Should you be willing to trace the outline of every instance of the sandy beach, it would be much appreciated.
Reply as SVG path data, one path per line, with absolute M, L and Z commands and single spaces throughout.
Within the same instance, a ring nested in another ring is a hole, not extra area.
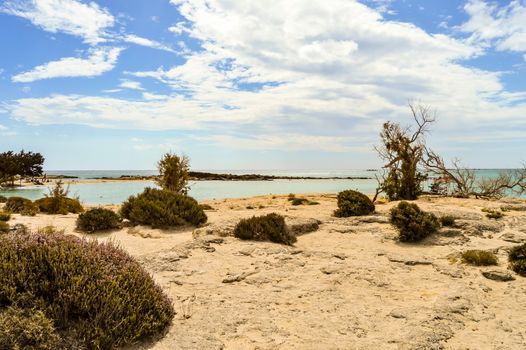
M 292 206 L 285 196 L 268 196 L 205 202 L 214 208 L 207 211 L 209 222 L 201 228 L 186 227 L 175 230 L 156 230 L 145 227 L 128 228 L 89 236 L 98 240 L 111 240 L 137 258 L 173 300 L 177 315 L 167 334 L 158 341 L 135 345 L 127 349 L 463 349 L 523 349 L 526 342 L 526 280 L 507 269 L 507 249 L 526 240 L 526 200 L 506 199 L 498 201 L 423 197 L 416 201 L 421 208 L 440 216 L 448 214 L 458 217 L 454 228 L 445 228 L 418 244 L 403 244 L 396 241 L 397 233 L 388 222 L 388 210 L 398 202 L 377 205 L 374 215 L 350 218 L 338 218 L 331 216 L 337 204 L 334 193 L 303 196 L 321 204 Z M 300 235 L 295 246 L 238 240 L 230 235 L 238 219 L 271 212 L 283 213 L 289 226 Z M 14 214 L 9 224 L 22 223 L 34 229 L 50 225 L 63 229 L 68 234 L 83 235 L 74 231 L 76 214 L 27 217 Z M 459 253 L 468 249 L 494 250 L 499 259 L 499 266 L 475 267 L 460 263 Z M 501 220 L 491 220 L 485 217 L 482 208 L 499 208 L 503 206 L 513 207 Z M 490 271 L 499 277 L 510 275 L 515 280 L 501 281 L 486 278 L 482 273 Z

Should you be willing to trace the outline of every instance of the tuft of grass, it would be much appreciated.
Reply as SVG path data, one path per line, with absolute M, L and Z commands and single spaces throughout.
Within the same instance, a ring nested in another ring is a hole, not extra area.
M 244 240 L 267 241 L 289 245 L 291 245 L 297 240 L 295 235 L 289 231 L 285 223 L 284 216 L 274 213 L 262 216 L 255 216 L 251 218 L 241 220 L 236 226 L 234 230 L 234 236 Z
M 526 277 L 526 243 L 515 247 L 511 249 L 508 255 L 509 267 L 511 269 L 518 274 L 522 276 Z
M 120 228 L 122 220 L 120 216 L 116 213 L 111 210 L 103 208 L 95 208 L 87 211 L 79 215 L 76 222 L 76 228 L 80 231 L 91 233 L 107 230 Z
M 416 242 L 421 240 L 431 234 L 436 232 L 440 225 L 439 221 L 434 214 L 422 211 L 416 204 L 402 201 L 397 206 L 391 209 L 390 214 L 390 221 L 399 231 L 399 240 L 402 242 Z
M 60 229 L 54 226 L 50 225 L 36 229 L 38 234 L 46 235 L 59 234 L 63 234 L 65 233 L 65 229 Z M 25 229 L 20 232 L 24 233 L 28 233 L 28 231 L 26 227 Z
M 450 227 L 454 226 L 456 218 L 453 216 L 449 215 L 445 215 L 445 216 L 440 217 L 440 222 L 443 227 Z
M 496 265 L 498 264 L 498 260 L 494 253 L 482 250 L 467 250 L 461 254 L 461 258 L 464 263 L 477 266 L 485 266 Z
M 6 212 L 0 212 L 0 221 L 6 222 L 10 220 L 11 216 L 11 214 Z
M 140 264 L 127 253 L 110 243 L 99 243 L 94 240 L 90 241 L 70 235 L 31 233 L 27 234 L 6 234 L 0 241 L 0 265 L 2 269 L 0 276 L 0 310 L 12 306 L 18 306 L 35 314 L 39 311 L 43 312 L 61 335 L 75 339 L 89 349 L 111 349 L 131 344 L 164 331 L 174 317 L 174 310 L 171 302 Z

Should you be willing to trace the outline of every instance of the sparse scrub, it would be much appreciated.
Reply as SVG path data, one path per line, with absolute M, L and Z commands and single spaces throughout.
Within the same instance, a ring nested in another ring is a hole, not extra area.
M 6 212 L 0 212 L 0 221 L 6 222 L 10 220 L 11 216 L 11 214 Z
M 508 256 L 509 266 L 513 271 L 522 276 L 526 277 L 526 243 L 515 247 L 511 249 Z
M 120 213 L 122 217 L 128 219 L 133 224 L 149 225 L 155 228 L 164 228 L 172 226 L 180 226 L 188 223 L 196 226 L 207 221 L 207 217 L 202 208 L 194 198 L 179 194 L 175 192 L 149 188 L 146 188 L 143 193 L 134 196 L 130 196 L 128 200 L 124 202 L 121 208 Z
M 461 253 L 462 262 L 472 265 L 479 266 L 483 266 L 498 265 L 498 260 L 494 253 L 482 250 L 469 250 Z
M 166 153 L 158 163 L 158 168 L 160 175 L 159 179 L 157 181 L 158 185 L 164 190 L 186 195 L 189 189 L 188 185 L 189 175 L 189 158 L 184 155 L 180 156 L 170 153 Z
M 4 234 L 9 232 L 10 230 L 10 225 L 3 221 L 0 221 L 0 234 Z
M 5 210 L 12 213 L 19 213 L 26 216 L 35 216 L 38 211 L 38 207 L 30 200 L 25 198 L 19 197 L 9 197 L 6 202 L 4 209 Z
M 163 331 L 171 322 L 174 312 L 171 302 L 144 269 L 127 253 L 111 244 L 85 240 L 70 235 L 29 233 L 31 234 L 7 234 L 0 241 L 0 264 L 3 270 L 0 276 L 0 309 L 15 306 L 30 311 L 32 315 L 36 315 L 41 311 L 52 321 L 58 333 L 66 338 L 74 338 L 90 349 L 110 349 L 134 343 Z
M 457 219 L 453 216 L 449 215 L 445 215 L 445 216 L 440 217 L 440 222 L 443 227 L 451 227 L 455 225 L 455 220 Z
M 63 188 L 61 181 L 58 181 L 52 189 L 50 189 L 50 193 L 44 198 L 39 199 L 34 202 L 38 207 L 40 211 L 49 214 L 61 214 L 65 215 L 69 213 L 80 213 L 84 211 L 84 209 L 80 203 L 78 199 L 72 198 L 67 197 L 69 190 Z
M 346 190 L 339 193 L 337 199 L 338 209 L 333 213 L 337 217 L 344 217 L 366 215 L 375 211 L 375 207 L 372 201 L 365 195 L 357 191 L 350 190 Z
M 439 221 L 434 214 L 422 211 L 416 204 L 403 201 L 390 210 L 390 221 L 399 231 L 399 240 L 402 242 L 414 242 L 419 241 L 438 230 L 439 226 Z
M 234 236 L 244 240 L 267 241 L 278 243 L 282 243 L 287 245 L 291 245 L 297 240 L 294 234 L 289 231 L 285 223 L 284 216 L 274 213 L 262 216 L 255 216 L 251 218 L 241 220 L 236 226 L 234 230 Z
M 200 207 L 204 210 L 214 210 L 214 209 L 211 205 L 207 204 L 200 204 Z
M 44 234 L 48 235 L 53 234 L 63 234 L 65 233 L 65 229 L 60 229 L 54 226 L 50 225 L 42 227 L 41 227 L 37 229 L 37 233 L 40 234 Z M 26 230 L 22 232 L 28 233 L 30 232 L 26 229 Z
M 498 219 L 502 218 L 505 214 L 502 212 L 498 210 L 483 208 L 482 211 L 486 213 L 486 217 L 490 219 Z
M 61 345 L 61 339 L 54 326 L 53 322 L 40 310 L 32 310 L 13 307 L 9 307 L 0 311 L 0 349 L 16 349 L 39 350 L 46 350 L 65 349 Z
M 6 203 L 7 199 L 5 196 L 1 195 L 0 196 L 0 203 Z
M 310 202 L 305 198 L 296 197 L 292 199 L 291 202 L 292 205 L 295 206 L 307 204 Z
M 79 215 L 76 222 L 76 228 L 81 231 L 92 233 L 99 231 L 114 229 L 120 228 L 122 220 L 118 214 L 111 210 L 103 208 L 95 208 L 87 211 Z

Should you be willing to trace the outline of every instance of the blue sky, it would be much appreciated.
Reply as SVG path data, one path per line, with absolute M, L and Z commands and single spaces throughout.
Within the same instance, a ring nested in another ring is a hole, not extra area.
M 0 143 L 0 150 L 30 150 L 44 153 L 47 169 L 152 169 L 163 153 L 170 151 L 188 154 L 195 169 L 349 169 L 377 167 L 381 164 L 373 149 L 383 121 L 391 120 L 406 124 L 411 122 L 407 101 L 429 105 L 438 113 L 427 143 L 447 159 L 459 158 L 469 167 L 519 167 L 526 159 L 526 0 L 488 1 L 297 0 L 270 1 L 197 0 L 101 1 L 61 0 L 8 0 L 0 2 Z

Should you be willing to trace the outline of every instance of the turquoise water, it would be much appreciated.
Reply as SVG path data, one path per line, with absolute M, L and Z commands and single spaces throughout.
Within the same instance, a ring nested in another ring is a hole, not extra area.
M 250 197 L 260 195 L 297 193 L 336 192 L 347 189 L 353 189 L 368 194 L 374 194 L 377 184 L 374 178 L 375 172 L 363 170 L 335 171 L 318 172 L 314 171 L 264 171 L 254 170 L 232 171 L 219 171 L 214 172 L 240 174 L 253 173 L 273 175 L 330 177 L 365 176 L 372 178 L 361 180 L 339 180 L 331 179 L 309 180 L 242 181 L 194 181 L 190 183 L 190 195 L 198 200 L 205 200 L 231 198 Z M 133 182 L 114 182 L 90 184 L 73 184 L 69 186 L 70 196 L 78 196 L 84 204 L 120 204 L 131 195 L 139 193 L 146 187 L 155 187 L 155 183 L 151 181 L 135 181 Z M 121 175 L 152 175 L 157 172 L 151 170 L 130 171 L 47 171 L 49 175 L 57 174 L 77 176 L 81 179 L 86 179 L 98 177 L 117 177 Z M 0 195 L 8 196 L 20 196 L 34 200 L 42 197 L 49 192 L 49 186 L 33 186 L 4 191 L 0 191 Z M 490 169 L 477 170 L 477 175 L 481 177 L 495 177 L 500 170 Z

